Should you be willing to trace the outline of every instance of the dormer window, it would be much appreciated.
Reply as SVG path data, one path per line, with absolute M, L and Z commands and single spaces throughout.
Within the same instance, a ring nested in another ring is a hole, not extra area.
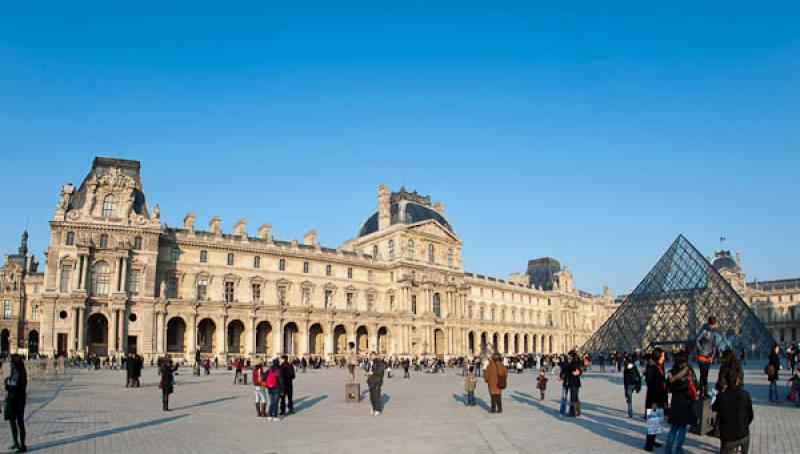
M 101 214 L 102 217 L 107 218 L 113 217 L 115 215 L 116 207 L 116 196 L 113 194 L 107 194 L 103 199 Z
M 134 240 L 133 248 L 136 250 L 141 250 L 142 248 L 142 237 L 140 236 L 136 236 L 134 239 Z
M 102 248 L 107 248 L 108 246 L 108 235 L 106 234 L 101 234 L 99 240 L 99 247 Z
M 75 237 L 75 236 L 74 232 L 70 231 L 66 233 L 65 245 L 72 246 L 70 245 L 74 245 Z
M 208 258 L 208 254 L 206 250 L 201 250 L 200 253 L 199 259 L 200 263 L 207 263 Z

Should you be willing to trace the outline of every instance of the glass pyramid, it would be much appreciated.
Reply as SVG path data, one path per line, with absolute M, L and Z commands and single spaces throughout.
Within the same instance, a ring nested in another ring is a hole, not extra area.
M 748 352 L 761 352 L 769 350 L 775 342 L 772 336 L 741 297 L 694 246 L 683 235 L 679 235 L 669 248 L 641 282 L 612 315 L 584 345 L 581 350 L 588 352 L 632 352 L 638 349 L 645 349 L 652 344 L 666 344 L 681 345 L 692 339 L 711 315 L 717 316 L 719 329 L 727 344 L 736 349 L 743 347 Z

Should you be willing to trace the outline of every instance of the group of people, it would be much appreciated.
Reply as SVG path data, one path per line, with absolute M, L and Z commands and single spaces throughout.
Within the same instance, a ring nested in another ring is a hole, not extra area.
M 266 417 L 268 421 L 280 421 L 282 417 L 294 413 L 293 390 L 293 382 L 296 377 L 295 372 L 295 366 L 289 362 L 287 355 L 283 355 L 279 358 L 274 358 L 269 364 L 259 363 L 254 366 L 252 372 L 252 381 L 254 388 L 256 413 L 258 417 Z

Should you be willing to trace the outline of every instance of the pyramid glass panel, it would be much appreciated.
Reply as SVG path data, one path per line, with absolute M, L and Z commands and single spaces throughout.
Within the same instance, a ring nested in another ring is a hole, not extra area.
M 741 297 L 731 286 L 683 235 L 679 236 L 635 289 L 614 313 L 582 347 L 586 352 L 633 351 L 660 343 L 684 343 L 692 339 L 711 315 L 717 316 L 719 329 L 731 347 L 757 352 L 767 351 L 775 342 L 772 336 Z

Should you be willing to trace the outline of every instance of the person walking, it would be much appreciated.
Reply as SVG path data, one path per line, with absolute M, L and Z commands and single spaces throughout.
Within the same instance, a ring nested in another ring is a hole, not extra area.
M 484 381 L 487 383 L 491 401 L 491 408 L 490 413 L 502 413 L 502 404 L 501 400 L 502 394 L 502 390 L 506 388 L 507 384 L 508 372 L 507 368 L 502 363 L 501 357 L 498 353 L 494 353 L 484 372 Z
M 253 368 L 252 375 L 252 382 L 254 387 L 255 405 L 257 412 L 257 417 L 266 417 L 266 412 L 267 394 L 264 385 L 264 376 L 263 363 L 259 363 Z
M 377 357 L 377 352 L 371 351 L 369 357 L 369 362 L 367 366 L 367 381 L 372 409 L 372 414 L 376 416 L 380 415 L 382 412 L 381 399 L 381 388 L 383 383 L 384 365 L 383 361 Z
M 280 408 L 280 416 L 283 416 L 287 414 L 287 406 L 288 408 L 288 414 L 294 414 L 293 395 L 293 380 L 296 378 L 294 366 L 288 361 L 288 356 L 282 354 L 280 364 L 281 381 Z
M 537 378 L 537 384 L 536 388 L 540 391 L 540 400 L 545 400 L 545 393 L 548 379 L 545 374 L 545 370 L 540 368 L 540 372 Z
M 243 381 L 242 377 L 243 375 L 243 362 L 241 358 L 238 358 L 234 360 L 233 365 L 235 369 L 235 373 L 234 377 L 233 384 L 237 384 L 239 381 Z
M 671 427 L 666 441 L 664 453 L 673 454 L 673 445 L 677 454 L 683 454 L 683 444 L 685 440 L 688 427 L 696 420 L 694 413 L 694 402 L 698 395 L 695 383 L 694 371 L 688 363 L 688 354 L 684 351 L 680 351 L 675 356 L 675 362 L 667 378 L 672 396 L 670 408 L 670 423 Z
M 403 361 L 403 366 L 404 374 L 403 378 L 406 379 L 410 379 L 410 371 L 409 373 L 410 365 L 410 359 L 406 357 Z
M 732 454 L 741 449 L 741 454 L 747 454 L 749 450 L 749 427 L 754 417 L 751 398 L 748 392 L 743 389 L 742 375 L 738 369 L 738 364 L 728 369 L 724 378 L 725 383 L 724 392 L 718 395 L 711 409 L 716 412 L 718 425 L 720 432 L 720 454 Z
M 651 358 L 645 373 L 645 380 L 647 385 L 646 402 L 647 408 L 653 411 L 660 409 L 664 410 L 667 400 L 666 380 L 664 369 L 665 356 L 663 350 L 659 348 L 655 348 L 651 354 Z M 656 441 L 656 434 L 648 434 L 646 438 L 646 443 L 644 447 L 645 451 L 653 451 L 653 448 L 663 446 Z
M 467 374 L 465 378 L 465 391 L 467 395 L 466 398 L 466 406 L 475 406 L 475 391 L 477 383 L 477 378 L 474 372 L 474 367 L 469 367 Z
M 17 354 L 13 354 L 10 359 L 11 370 L 9 375 L 5 380 L 6 397 L 5 408 L 5 419 L 9 421 L 14 445 L 10 448 L 18 453 L 27 452 L 26 441 L 25 419 L 24 416 L 26 401 L 27 383 L 28 385 L 27 373 L 22 356 Z
M 169 411 L 168 405 L 169 403 L 169 397 L 174 391 L 174 383 L 175 385 L 174 373 L 178 368 L 179 364 L 172 365 L 172 359 L 168 356 L 162 360 L 159 367 L 161 377 L 159 387 L 162 391 L 162 411 Z
M 581 408 L 579 396 L 579 390 L 581 386 L 581 376 L 583 372 L 580 359 L 575 351 L 570 351 L 569 356 L 571 361 L 566 374 L 569 386 L 570 400 L 569 416 L 574 417 L 579 417 L 580 415 Z
M 266 374 L 265 383 L 269 397 L 270 403 L 269 401 L 268 421 L 280 421 L 278 414 L 278 410 L 281 391 L 281 371 L 278 358 L 274 358 Z
M 624 367 L 623 381 L 628 414 L 628 418 L 633 418 L 633 394 L 641 391 L 641 375 L 634 361 L 630 357 L 626 356 L 624 359 L 625 366 Z
M 779 378 L 780 364 L 780 348 L 778 344 L 775 344 L 772 349 L 768 357 L 768 363 L 765 370 L 769 384 L 769 401 L 777 404 L 781 403 L 778 396 L 777 383 Z

